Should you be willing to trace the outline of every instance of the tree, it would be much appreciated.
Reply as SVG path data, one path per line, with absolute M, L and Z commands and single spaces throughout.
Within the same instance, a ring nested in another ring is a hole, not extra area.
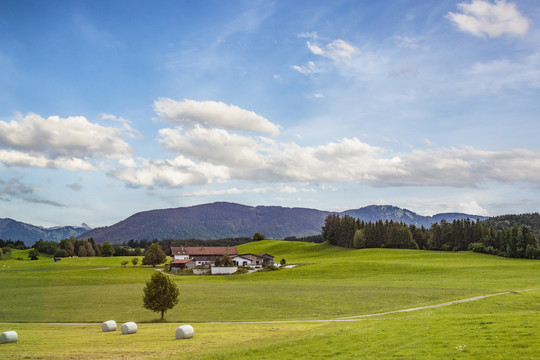
M 159 264 L 161 264 L 165 262 L 167 258 L 166 254 L 165 254 L 161 248 L 158 243 L 153 243 L 148 249 L 142 261 L 143 266 L 144 265 L 151 265 L 154 267 Z
M 256 241 L 265 240 L 265 235 L 258 232 L 256 232 L 253 236 L 253 241 Z
M 286 263 L 286 260 L 287 259 L 283 258 L 280 260 L 280 263 L 283 267 Z
M 133 257 L 131 261 L 134 267 L 135 266 L 138 264 L 139 260 L 137 257 Z
M 121 265 L 125 267 L 129 262 L 128 260 L 122 260 L 121 263 Z
M 219 267 L 230 267 L 234 266 L 234 263 L 226 253 L 225 255 L 216 258 L 214 262 L 214 266 Z
M 172 309 L 179 301 L 179 291 L 175 283 L 171 279 L 170 277 L 160 272 L 155 272 L 151 277 L 151 279 L 147 282 L 144 289 L 143 304 L 143 308 L 156 312 L 161 312 L 161 319 L 164 320 L 164 313 L 168 310 Z
M 40 255 L 38 250 L 34 249 L 33 249 L 29 251 L 28 257 L 32 260 L 37 260 L 39 259 L 39 255 Z
M 357 229 L 355 232 L 353 240 L 353 244 L 354 248 L 360 249 L 361 248 L 365 248 L 366 246 L 366 238 L 364 229 Z
M 102 256 L 106 257 L 113 256 L 115 252 L 114 249 L 114 248 L 111 243 L 106 241 L 106 242 L 103 243 L 102 248 Z

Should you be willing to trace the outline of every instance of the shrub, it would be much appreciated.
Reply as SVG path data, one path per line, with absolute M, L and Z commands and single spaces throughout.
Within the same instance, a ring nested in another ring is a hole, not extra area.
M 273 265 L 269 265 L 260 270 L 258 271 L 272 271 L 279 270 L 279 267 Z
M 183 268 L 179 274 L 182 275 L 193 275 L 193 269 L 191 268 L 184 268 L 184 270 Z
M 244 267 L 238 267 L 238 268 L 235 274 L 245 274 L 249 272 L 248 268 Z

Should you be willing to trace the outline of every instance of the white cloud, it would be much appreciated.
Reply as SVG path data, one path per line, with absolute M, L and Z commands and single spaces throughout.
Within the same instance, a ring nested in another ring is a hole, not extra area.
M 294 65 L 290 67 L 293 68 L 293 69 L 305 75 L 309 75 L 317 73 L 322 72 L 322 71 L 314 62 L 310 61 L 305 65 L 304 66 Z
M 299 36 L 297 37 L 304 38 L 318 39 L 319 37 L 317 33 L 318 32 L 303 32 L 297 35 Z
M 447 18 L 453 22 L 461 31 L 471 34 L 477 37 L 485 38 L 487 36 L 493 38 L 505 35 L 521 36 L 527 33 L 529 26 L 529 20 L 519 12 L 515 3 L 509 2 L 508 3 L 504 0 L 496 0 L 494 4 L 485 0 L 474 0 L 470 3 L 461 2 L 457 6 L 460 12 L 457 13 L 449 12 Z
M 279 134 L 279 127 L 254 112 L 246 110 L 234 105 L 228 105 L 222 102 L 185 100 L 180 102 L 167 98 L 163 98 L 154 102 L 154 108 L 158 114 L 164 119 L 172 123 L 176 123 L 199 124 L 207 126 L 218 126 L 232 130 L 244 130 L 261 132 L 271 136 L 275 136 Z
M 51 116 L 46 119 L 30 112 L 25 118 L 19 115 L 16 120 L 8 122 L 0 121 L 0 147 L 5 148 L 0 151 L 0 161 L 8 166 L 20 166 L 50 168 L 65 168 L 71 170 L 94 170 L 95 168 L 88 160 L 95 158 L 122 159 L 130 156 L 132 149 L 122 138 L 122 133 L 120 129 L 113 127 L 107 127 L 92 123 L 83 117 L 75 117 L 61 118 L 57 116 Z
M 489 152 L 470 147 L 414 151 L 396 156 L 385 156 L 385 150 L 362 142 L 356 138 L 345 138 L 338 142 L 333 142 L 316 147 L 303 147 L 293 142 L 281 143 L 270 140 L 257 142 L 254 149 L 246 144 L 253 156 L 258 157 L 261 161 L 247 166 L 243 163 L 219 158 L 209 153 L 198 155 L 197 159 L 187 158 L 182 154 L 175 159 L 158 161 L 144 160 L 140 166 L 115 171 L 112 175 L 133 185 L 156 186 L 178 186 L 210 183 L 214 181 L 242 180 L 287 183 L 328 183 L 353 182 L 380 187 L 395 186 L 430 186 L 475 187 L 490 181 L 505 183 L 522 182 L 540 183 L 540 153 L 536 151 L 518 149 L 505 152 Z
M 60 157 L 51 159 L 41 155 L 33 155 L 23 152 L 11 150 L 13 151 L 0 150 L 0 161 L 6 166 L 32 167 L 43 168 L 52 168 L 50 169 L 63 168 L 69 170 L 96 170 L 96 167 L 91 164 L 87 161 L 83 159 L 70 157 Z
M 351 44 L 341 39 L 337 39 L 321 47 L 317 44 L 309 42 L 308 40 L 307 45 L 312 53 L 335 60 L 350 59 L 355 55 L 359 53 L 358 48 Z
M 489 181 L 495 181 L 504 183 L 523 182 L 539 183 L 540 179 L 540 152 L 529 150 L 519 149 L 503 152 L 484 151 L 469 147 L 459 148 L 439 149 L 427 151 L 417 151 L 403 155 L 403 162 L 401 166 L 404 172 L 401 176 L 394 178 L 387 176 L 378 180 L 387 185 L 423 185 L 465 187 L 473 187 Z
M 112 171 L 108 174 L 133 186 L 153 186 L 176 187 L 186 185 L 201 185 L 209 183 L 214 179 L 223 180 L 229 179 L 228 168 L 221 166 L 213 166 L 207 163 L 199 164 L 182 156 L 179 156 L 171 160 L 157 160 L 143 159 L 140 166 L 128 167 Z
M 196 160 L 216 164 L 234 167 L 257 167 L 263 160 L 262 156 L 258 153 L 258 144 L 252 137 L 230 133 L 223 129 L 211 128 L 206 128 L 197 124 L 193 127 L 184 131 L 180 128 L 172 129 L 164 129 L 160 130 L 161 142 L 167 149 L 177 152 Z
M 129 138 L 136 139 L 143 139 L 144 137 L 138 130 L 134 129 L 131 125 L 131 121 L 128 120 L 121 117 L 118 117 L 114 115 L 103 113 L 102 115 L 102 119 L 107 120 L 118 122 L 122 124 L 122 130 L 126 133 L 127 133 Z

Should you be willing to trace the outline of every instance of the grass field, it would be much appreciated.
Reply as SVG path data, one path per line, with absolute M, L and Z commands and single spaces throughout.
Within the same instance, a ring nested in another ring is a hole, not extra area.
M 154 270 L 148 267 L 120 267 L 121 258 L 83 258 L 63 259 L 59 264 L 42 257 L 39 261 L 19 260 L 0 260 L 0 322 L 101 322 L 112 318 L 118 322 L 135 321 L 139 323 L 139 333 L 127 336 L 103 333 L 98 325 L 57 325 L 12 324 L 0 325 L 0 331 L 15 330 L 19 332 L 19 343 L 0 345 L 1 358 L 83 359 L 106 358 L 188 358 L 199 359 L 286 358 L 416 358 L 423 359 L 458 358 L 535 359 L 540 355 L 540 291 L 513 293 L 441 308 L 374 317 L 363 321 L 251 324 L 204 324 L 208 322 L 330 319 L 389 311 L 439 303 L 486 294 L 540 287 L 540 261 L 509 259 L 478 254 L 384 249 L 350 250 L 316 244 L 263 241 L 239 246 L 239 252 L 268 253 L 298 265 L 291 269 L 246 275 L 220 276 L 174 276 L 182 294 L 180 304 L 164 316 L 168 322 L 191 323 L 197 332 L 193 339 L 180 341 L 174 339 L 175 324 L 143 324 L 157 320 L 158 315 L 142 309 L 142 288 Z M 24 252 L 14 252 L 13 257 L 24 257 Z

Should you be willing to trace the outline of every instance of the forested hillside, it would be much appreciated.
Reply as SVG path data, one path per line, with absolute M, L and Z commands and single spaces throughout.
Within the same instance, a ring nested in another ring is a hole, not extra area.
M 540 258 L 540 243 L 528 226 L 515 224 L 511 226 L 504 220 L 497 222 L 501 228 L 488 225 L 487 221 L 456 220 L 449 222 L 443 220 L 439 223 L 435 223 L 429 228 L 390 221 L 364 222 L 347 215 L 341 217 L 336 214 L 331 214 L 326 218 L 322 233 L 322 239 L 332 245 L 350 248 L 376 248 L 380 247 L 456 251 L 464 251 L 469 250 L 501 256 L 523 258 Z M 522 218 L 531 220 L 526 216 Z M 519 216 L 514 220 L 518 221 Z
M 540 239 L 540 214 L 536 213 L 528 213 L 530 214 L 510 215 L 506 215 L 493 217 L 486 220 L 485 221 L 488 226 L 492 227 L 496 230 L 503 230 L 511 228 L 516 225 L 520 227 L 525 226 L 529 227 L 537 239 Z

